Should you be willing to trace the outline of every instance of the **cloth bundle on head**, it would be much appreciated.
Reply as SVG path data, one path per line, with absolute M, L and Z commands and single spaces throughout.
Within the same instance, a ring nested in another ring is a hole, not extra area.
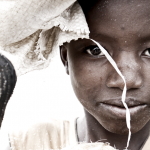
M 13 64 L 15 68 L 17 75 L 21 75 L 33 70 L 38 69 L 46 68 L 49 64 L 52 56 L 53 51 L 59 48 L 59 45 L 61 45 L 65 42 L 69 42 L 72 40 L 76 40 L 79 38 L 89 38 L 89 29 L 85 17 L 81 8 L 79 4 L 73 0 L 28 0 L 30 1 L 22 0 L 14 0 L 8 1 L 7 0 L 0 1 L 0 34 L 0 52 L 8 58 Z

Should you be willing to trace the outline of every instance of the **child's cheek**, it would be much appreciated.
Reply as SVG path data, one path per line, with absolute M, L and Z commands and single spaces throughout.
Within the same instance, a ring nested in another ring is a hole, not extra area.
M 82 104 L 84 106 L 89 108 L 87 109 L 94 109 L 94 108 L 96 105 L 96 101 L 101 99 L 101 94 L 105 88 L 106 77 L 108 76 L 108 71 L 107 67 L 98 61 L 88 61 L 90 62 L 85 61 L 81 63 L 80 61 L 76 61 L 69 64 L 69 73 L 70 75 L 73 88 L 77 97 Z

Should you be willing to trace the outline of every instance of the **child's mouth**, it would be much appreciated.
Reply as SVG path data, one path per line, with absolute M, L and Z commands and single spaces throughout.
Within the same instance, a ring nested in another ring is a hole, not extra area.
M 99 104 L 101 111 L 106 112 L 106 114 L 109 114 L 107 115 L 112 116 L 119 119 L 126 119 L 126 110 L 123 104 L 122 103 L 121 99 L 110 99 L 112 100 L 107 100 L 103 102 L 100 102 Z M 134 115 L 139 115 L 147 106 L 147 105 L 138 101 L 131 99 L 126 99 L 126 103 L 129 109 L 131 115 L 131 119 Z

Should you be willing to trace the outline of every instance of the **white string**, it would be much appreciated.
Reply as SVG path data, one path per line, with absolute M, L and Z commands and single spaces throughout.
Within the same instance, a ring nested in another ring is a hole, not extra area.
M 124 77 L 118 68 L 116 63 L 115 62 L 105 49 L 97 42 L 95 40 L 91 39 L 96 45 L 97 43 L 97 45 L 104 54 L 108 60 L 112 65 L 115 69 L 119 75 L 120 75 L 124 82 L 124 87 L 122 95 L 122 100 L 123 104 L 126 109 L 126 121 L 127 127 L 129 130 L 128 138 L 127 142 L 127 146 L 126 146 L 125 150 L 127 150 L 127 148 L 128 148 L 131 137 L 131 132 L 130 128 L 131 130 L 130 119 L 130 112 L 128 107 L 125 101 L 127 88 L 125 79 Z

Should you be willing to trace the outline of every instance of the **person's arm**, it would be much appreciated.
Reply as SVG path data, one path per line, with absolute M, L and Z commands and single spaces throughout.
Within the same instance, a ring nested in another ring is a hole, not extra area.
M 13 92 L 17 79 L 17 78 L 14 67 L 13 66 L 9 60 L 5 57 L 0 54 L 0 126 L 1 128 L 1 123 L 2 123 L 5 111 L 6 106 Z M 3 150 L 11 150 L 10 144 L 9 141 L 9 137 L 7 131 L 2 131 L 1 129 L 0 134 L 0 149 Z
M 0 54 L 0 126 L 1 128 L 1 124 L 4 116 L 6 106 L 12 94 L 15 87 L 15 86 L 17 79 L 16 73 L 14 68 L 11 62 L 4 56 Z

